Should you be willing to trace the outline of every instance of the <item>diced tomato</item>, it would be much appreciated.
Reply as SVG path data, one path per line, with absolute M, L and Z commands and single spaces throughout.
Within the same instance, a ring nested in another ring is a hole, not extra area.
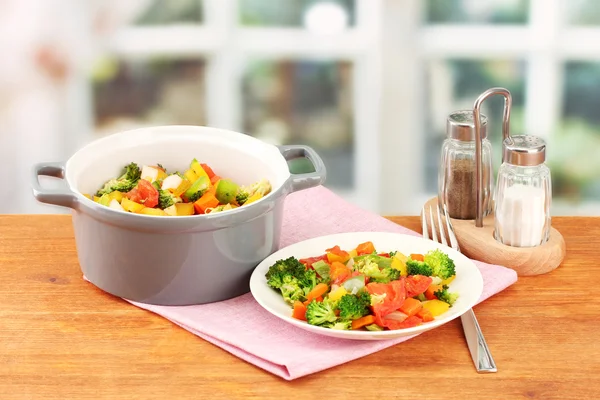
M 377 254 L 382 257 L 390 258 L 390 254 L 388 253 L 379 253 L 381 254 Z
M 144 179 L 140 179 L 137 186 L 125 195 L 130 200 L 142 204 L 149 208 L 152 208 L 158 205 L 158 198 L 159 194 L 158 191 L 151 183 Z
M 215 176 L 215 174 L 213 171 L 207 164 L 202 163 L 200 164 L 202 168 L 207 174 L 209 179 L 212 179 L 213 176 Z
M 328 254 L 324 254 L 324 255 L 317 257 L 312 257 L 301 259 L 298 261 L 303 264 L 308 268 L 312 269 L 312 264 L 316 262 L 321 260 L 327 262 L 328 262 L 327 255 Z
M 405 277 L 401 277 L 400 280 L 395 280 L 385 284 L 372 282 L 366 285 L 367 291 L 371 294 L 379 295 L 386 294 L 382 302 L 374 305 L 371 307 L 376 319 L 376 323 L 381 326 L 383 326 L 383 317 L 388 314 L 399 309 L 406 298 L 406 285 L 404 281 Z
M 413 297 L 425 292 L 428 288 L 432 282 L 432 278 L 427 276 L 419 275 L 411 275 L 406 278 L 406 297 Z
M 375 252 L 375 248 L 372 242 L 369 241 L 358 245 L 356 249 L 358 255 L 373 254 L 371 253 Z
M 416 316 L 411 316 L 403 321 L 399 321 L 388 319 L 384 321 L 384 326 L 391 330 L 395 330 L 404 329 L 417 326 L 422 324 L 422 320 Z
M 294 304 L 293 310 L 292 317 L 301 320 L 306 320 L 306 307 L 303 303 L 299 301 L 295 301 Z

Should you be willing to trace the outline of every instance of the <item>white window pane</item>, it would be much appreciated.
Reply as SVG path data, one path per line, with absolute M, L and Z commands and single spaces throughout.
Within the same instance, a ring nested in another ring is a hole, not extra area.
M 525 77 L 525 63 L 518 60 L 468 60 L 455 59 L 451 60 L 433 60 L 428 63 L 426 82 L 427 87 L 426 106 L 426 114 L 425 169 L 426 190 L 430 193 L 437 193 L 438 173 L 442 143 L 446 136 L 446 118 L 451 112 L 461 109 L 472 109 L 476 98 L 487 89 L 494 87 L 503 87 L 511 91 L 513 106 L 512 104 L 510 126 L 512 133 L 523 134 L 524 124 Z M 488 135 L 493 147 L 494 168 L 496 172 L 501 160 L 502 120 L 504 97 L 494 96 L 485 101 L 481 110 L 489 119 Z
M 93 75 L 93 93 L 96 130 L 101 133 L 111 133 L 125 129 L 151 125 L 180 124 L 205 125 L 205 61 L 197 58 L 184 59 L 155 57 L 144 59 L 123 59 L 115 58 L 107 59 L 97 65 Z
M 528 22 L 529 0 L 426 0 L 425 22 L 432 24 L 448 23 L 459 24 L 524 24 Z
M 324 160 L 328 173 L 326 186 L 333 188 L 348 189 L 353 188 L 354 166 L 354 159 L 352 99 L 352 64 L 347 62 L 279 61 L 268 61 L 256 60 L 249 63 L 243 76 L 243 104 L 244 132 L 273 144 L 305 144 L 314 148 Z M 294 164 L 300 168 L 306 168 L 302 164 L 300 160 Z

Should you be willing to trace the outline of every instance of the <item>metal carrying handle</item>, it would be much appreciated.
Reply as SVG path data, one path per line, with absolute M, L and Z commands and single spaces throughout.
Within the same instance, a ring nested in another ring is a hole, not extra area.
M 512 105 L 512 98 L 510 93 L 506 88 L 496 87 L 487 90 L 480 95 L 475 101 L 473 111 L 473 116 L 476 136 L 475 147 L 476 177 L 476 194 L 477 198 L 476 205 L 476 218 L 475 223 L 476 227 L 483 227 L 483 185 L 482 162 L 482 143 L 481 132 L 480 109 L 483 102 L 494 95 L 502 95 L 505 99 L 504 103 L 503 124 L 502 129 L 503 137 L 503 141 L 510 136 L 510 112 Z

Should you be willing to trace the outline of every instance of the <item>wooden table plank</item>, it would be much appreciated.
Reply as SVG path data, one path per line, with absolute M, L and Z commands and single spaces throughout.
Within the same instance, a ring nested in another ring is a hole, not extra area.
M 595 382 L 600 370 L 600 349 L 596 339 L 600 313 L 600 301 L 595 284 L 598 275 L 597 250 L 600 246 L 600 218 L 554 218 L 553 223 L 566 238 L 567 256 L 562 266 L 548 275 L 520 278 L 515 285 L 474 308 L 500 370 L 497 374 L 479 375 L 474 371 L 459 322 L 455 321 L 404 343 L 352 362 L 291 382 L 287 382 L 237 358 L 155 315 L 137 308 L 102 292 L 83 280 L 79 269 L 69 216 L 1 216 L 0 224 L 0 399 L 162 399 L 209 398 L 214 399 L 251 398 L 341 398 L 522 399 L 587 399 L 596 397 Z M 398 217 L 390 219 L 414 230 L 420 230 L 417 217 Z

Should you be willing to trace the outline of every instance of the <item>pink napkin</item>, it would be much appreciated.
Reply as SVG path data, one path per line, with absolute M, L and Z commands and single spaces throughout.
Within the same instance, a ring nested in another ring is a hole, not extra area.
M 413 337 L 378 341 L 357 341 L 331 338 L 311 333 L 297 328 L 273 316 L 258 305 L 250 293 L 233 299 L 217 303 L 195 306 L 172 307 L 158 306 L 136 303 L 132 304 L 160 315 L 198 336 L 220 347 L 242 359 L 287 380 L 291 380 L 348 362 L 400 343 Z M 323 186 L 291 194 L 286 200 L 281 242 L 281 248 L 316 236 L 355 231 L 383 231 L 419 235 L 380 216 L 351 205 Z M 517 281 L 517 275 L 513 270 L 503 267 L 476 262 L 483 276 L 484 288 L 480 302 L 501 291 Z

